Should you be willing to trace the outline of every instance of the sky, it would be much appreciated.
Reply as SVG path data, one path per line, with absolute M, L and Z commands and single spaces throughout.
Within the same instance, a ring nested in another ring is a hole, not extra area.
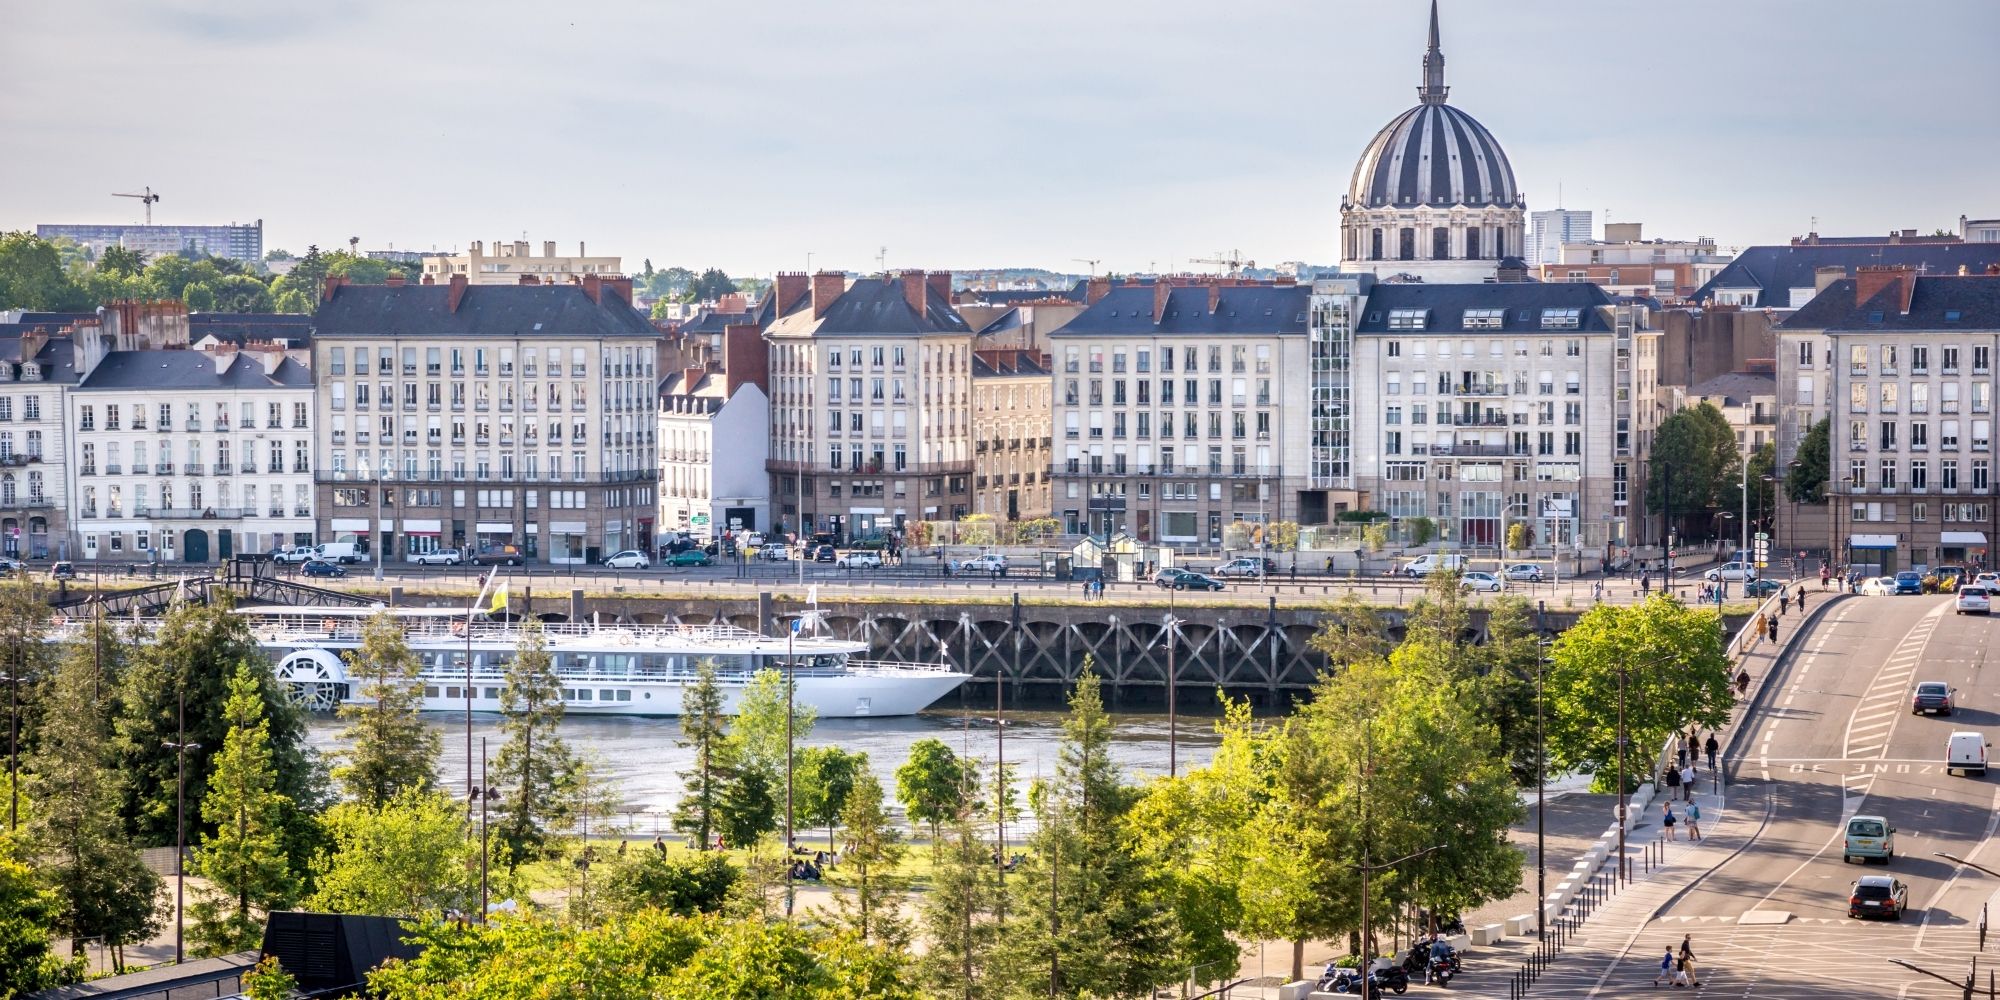
M 158 223 L 266 222 L 266 248 L 460 249 L 473 240 L 551 240 L 658 266 L 721 267 L 738 277 L 801 269 L 1044 267 L 1069 272 L 1204 270 L 1188 260 L 1236 252 L 1261 264 L 1335 261 L 1339 203 L 1361 149 L 1382 125 L 1414 103 L 1428 14 L 1424 0 L 972 2 L 746 2 L 214 3 L 197 0 L 11 1 L 0 29 L 0 231 L 50 222 L 137 222 L 141 205 L 109 194 L 154 188 Z M 1726 246 L 1781 242 L 1812 227 L 1832 236 L 1955 227 L 1958 215 L 2000 216 L 1999 1 L 1957 0 L 1441 0 L 1451 102 L 1481 120 L 1505 146 L 1530 208 L 1588 208 L 1613 221 L 1643 221 L 1647 237 L 1713 237 Z

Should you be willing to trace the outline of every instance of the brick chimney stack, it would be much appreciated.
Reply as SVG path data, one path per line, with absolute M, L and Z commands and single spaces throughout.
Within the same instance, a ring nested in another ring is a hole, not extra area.
M 934 302 L 943 307 L 950 307 L 952 303 L 952 273 L 948 271 L 933 271 L 928 274 L 927 279 L 930 301 Z
M 810 286 L 810 277 L 803 272 L 780 272 L 776 274 L 773 293 L 775 297 L 775 308 L 774 315 L 782 313 L 807 292 Z
M 385 277 L 385 284 L 389 287 L 403 287 L 406 283 L 406 276 L 399 272 L 392 272 Z
M 1153 288 L 1153 299 L 1152 316 L 1156 325 L 1163 320 L 1172 290 L 1170 282 L 1162 278 L 1155 281 Z
M 469 283 L 466 275 L 454 273 L 450 277 L 447 302 L 448 311 L 455 313 L 465 297 Z
M 581 283 L 585 295 L 594 303 L 601 304 L 602 279 L 597 274 L 588 274 L 583 276 Z
M 1111 289 L 1111 279 L 1107 277 L 1091 277 L 1086 286 L 1086 306 L 1094 305 L 1106 297 Z
M 1915 273 L 1913 267 L 1893 266 L 1864 266 L 1857 269 L 1855 280 L 1855 305 L 1858 309 L 1886 289 L 1895 288 L 1897 309 L 1901 313 L 1907 314 L 1914 291 Z
M 904 298 L 909 307 L 920 316 L 925 315 L 926 274 L 920 270 L 908 270 L 901 272 L 900 277 Z
M 754 384 L 768 393 L 769 347 L 758 324 L 729 324 L 724 329 L 722 349 L 722 364 L 726 377 L 725 394 L 732 398 L 739 387 L 746 384 Z
M 341 276 L 329 275 L 323 279 L 322 296 L 322 301 L 329 301 L 334 295 L 336 289 L 346 284 L 346 278 Z
M 821 318 L 831 306 L 846 290 L 846 277 L 844 273 L 821 271 L 812 275 L 811 300 L 813 315 L 815 319 Z
M 625 305 L 629 306 L 633 305 L 633 283 L 631 277 L 622 275 L 604 278 L 604 288 L 622 300 Z

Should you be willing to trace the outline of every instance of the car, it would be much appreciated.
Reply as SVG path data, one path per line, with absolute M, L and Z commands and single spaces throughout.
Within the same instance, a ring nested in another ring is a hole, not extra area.
M 61 581 L 74 580 L 77 574 L 73 563 L 68 561 L 60 561 L 53 564 L 50 571 L 51 580 Z
M 1505 586 L 1505 580 L 1491 573 L 1477 571 L 1463 574 L 1460 583 L 1462 589 L 1477 592 L 1501 592 Z
M 1707 571 L 1704 575 L 1704 579 L 1709 582 L 1732 582 L 1757 579 L 1757 571 L 1752 563 L 1732 561 L 1721 566 Z
M 1896 828 L 1882 815 L 1862 814 L 1850 817 L 1845 823 L 1843 831 L 1843 863 L 1859 859 L 1864 865 L 1871 860 L 1880 860 L 1886 864 L 1894 860 Z
M 997 575 L 1004 573 L 1008 567 L 1006 555 L 995 553 L 987 553 L 972 558 L 958 564 L 958 571 L 962 573 L 985 573 Z
M 1983 587 L 1972 584 L 1968 584 L 1958 590 L 1955 602 L 1955 613 L 1962 614 L 1972 613 L 1977 614 L 1990 614 L 1990 592 Z
M 838 557 L 836 561 L 837 566 L 848 569 L 877 568 L 883 566 L 883 559 L 879 552 L 873 551 L 858 550 L 849 552 Z
M 755 558 L 767 561 L 789 561 L 793 559 L 793 554 L 783 542 L 774 541 L 759 546 L 755 551 Z
M 1412 579 L 1426 576 L 1433 572 L 1441 570 L 1453 572 L 1464 571 L 1466 564 L 1464 555 L 1446 553 L 1420 555 L 1397 571 L 1407 577 Z
M 336 578 L 346 576 L 346 569 L 336 563 L 321 559 L 313 559 L 303 564 L 302 569 L 303 574 L 310 577 L 325 577 Z
M 1907 885 L 1892 877 L 1878 875 L 1864 877 L 1853 882 L 1846 912 L 1850 918 L 1879 917 L 1900 921 L 1907 908 Z
M 714 558 L 701 549 L 691 548 L 672 554 L 663 564 L 675 567 L 705 567 L 713 564 Z
M 1992 572 L 1985 572 L 1977 575 L 1972 582 L 1993 591 L 2000 588 L 2000 573 Z
M 1936 713 L 1942 716 L 1951 716 L 1954 709 L 1952 696 L 1956 689 L 1941 681 L 1920 682 L 1915 686 L 1912 697 L 1912 712 L 1919 715 Z
M 1923 590 L 1923 578 L 1921 574 L 1915 571 L 1903 571 L 1896 574 L 1894 578 L 1894 591 L 1896 595 L 1911 594 L 1921 594 Z
M 433 551 L 413 554 L 409 557 L 409 561 L 421 565 L 458 565 L 463 560 L 460 552 L 454 549 L 440 549 Z
M 512 545 L 497 545 L 482 549 L 473 556 L 472 562 L 476 565 L 497 565 L 520 566 L 525 564 L 525 558 L 519 547 Z
M 1989 745 L 1981 732 L 1971 731 L 1954 732 L 1948 737 L 1945 770 L 1946 776 L 1957 770 L 1969 775 L 1976 770 L 1983 778 L 1987 770 Z
M 1784 589 L 1784 585 L 1774 580 L 1757 579 L 1744 584 L 1745 595 L 1753 598 L 1770 596 Z
M 1226 587 L 1221 581 L 1197 572 L 1175 568 L 1162 570 L 1155 576 L 1154 583 L 1164 589 L 1178 590 L 1221 591 Z
M 651 565 L 651 561 L 646 554 L 638 550 L 623 550 L 605 559 L 604 564 L 607 568 L 618 569 L 646 569 Z
M 812 558 L 814 562 L 827 563 L 835 562 L 837 558 L 836 548 L 831 543 L 821 543 L 812 549 Z
M 1264 576 L 1272 570 L 1266 564 L 1270 561 L 1254 558 L 1236 558 L 1218 566 L 1211 572 L 1214 576 L 1227 578 L 1234 577 L 1254 578 Z
M 10 557 L 0 557 L 0 573 L 13 573 L 18 572 L 26 568 L 24 563 L 17 559 Z
M 1858 593 L 1864 596 L 1892 596 L 1895 592 L 1896 581 L 1893 577 L 1871 577 L 1861 582 L 1857 589 Z
M 272 557 L 275 562 L 291 564 L 301 564 L 312 559 L 316 556 L 315 547 L 304 545 L 294 545 L 273 551 Z
M 1539 565 L 1523 563 L 1506 566 L 1503 576 L 1509 581 L 1540 582 L 1544 579 L 1543 570 Z

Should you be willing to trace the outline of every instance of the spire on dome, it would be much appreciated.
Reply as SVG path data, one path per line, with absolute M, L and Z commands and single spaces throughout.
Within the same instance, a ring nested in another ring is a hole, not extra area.
M 1419 93 L 1421 104 L 1444 104 L 1449 90 L 1445 82 L 1445 62 L 1441 52 L 1437 0 L 1432 0 L 1427 51 L 1423 59 L 1423 75 Z

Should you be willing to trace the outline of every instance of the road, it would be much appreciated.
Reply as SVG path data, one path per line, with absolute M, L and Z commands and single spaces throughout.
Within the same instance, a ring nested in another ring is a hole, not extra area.
M 1988 778 L 1944 774 L 1942 763 L 1947 733 L 1958 730 L 2000 731 L 2000 686 L 1986 674 L 2000 620 L 1954 614 L 1950 597 L 1849 598 L 1815 623 L 1779 670 L 1758 714 L 1727 760 L 1727 809 L 1747 841 L 1631 927 L 1592 927 L 1587 950 L 1532 990 L 1533 996 L 1616 996 L 1648 987 L 1663 950 L 1691 934 L 1705 993 L 1747 998 L 1888 997 L 1958 997 L 1959 989 L 1890 964 L 1891 957 L 1961 978 L 1978 949 L 1983 907 L 2000 922 L 2000 880 L 1934 856 L 1944 851 L 2000 870 L 2000 851 L 1991 844 L 2000 810 L 2000 771 Z M 1908 884 L 1910 910 L 1902 922 L 1850 920 L 1845 914 L 1849 885 L 1863 874 L 1888 874 Z M 1898 829 L 1895 859 L 1888 864 L 1847 864 L 1842 857 L 1843 820 L 1858 813 L 1886 815 Z M 1959 711 L 1951 718 L 1912 716 L 1910 690 L 1920 680 L 1943 680 L 1958 688 Z M 2000 933 L 1985 952 L 2000 971 Z

